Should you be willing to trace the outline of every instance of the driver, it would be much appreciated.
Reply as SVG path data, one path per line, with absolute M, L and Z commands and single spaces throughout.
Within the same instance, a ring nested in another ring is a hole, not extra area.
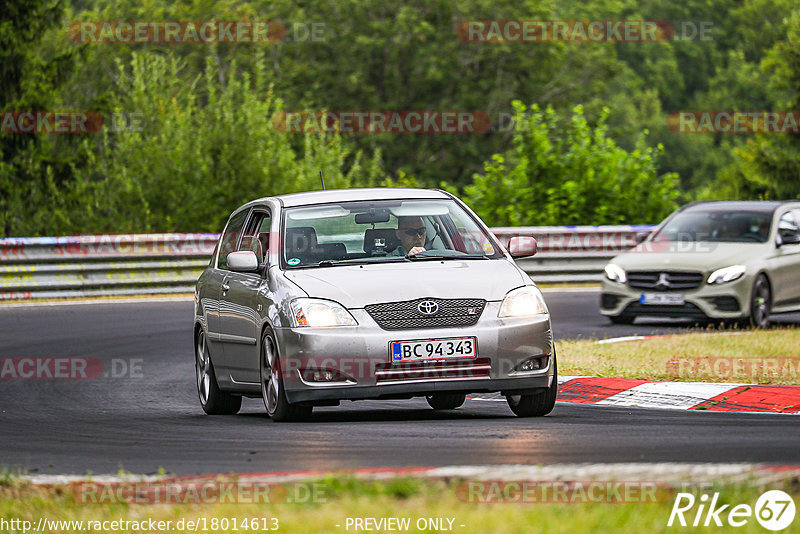
M 425 251 L 424 247 L 427 229 L 425 224 L 422 218 L 418 216 L 403 216 L 398 218 L 398 226 L 395 232 L 400 244 L 390 255 L 397 256 L 413 255 Z

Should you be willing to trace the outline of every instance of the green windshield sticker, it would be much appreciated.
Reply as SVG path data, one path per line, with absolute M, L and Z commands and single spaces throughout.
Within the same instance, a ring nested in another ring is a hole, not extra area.
M 292 266 L 297 265 L 300 263 L 300 259 L 296 258 L 292 258 L 287 260 L 287 263 Z

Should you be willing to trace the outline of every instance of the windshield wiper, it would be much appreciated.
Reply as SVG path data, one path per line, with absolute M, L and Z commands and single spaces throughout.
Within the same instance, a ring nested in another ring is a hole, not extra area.
M 413 255 L 406 255 L 405 258 L 413 261 L 436 260 L 453 260 L 476 259 L 492 259 L 485 255 L 460 255 L 428 254 L 420 253 Z
M 407 258 L 399 257 L 385 257 L 378 261 L 373 259 L 357 258 L 346 260 L 323 260 L 317 263 L 305 266 L 306 267 L 330 267 L 340 265 L 347 265 L 374 264 L 390 262 L 394 262 L 407 261 Z

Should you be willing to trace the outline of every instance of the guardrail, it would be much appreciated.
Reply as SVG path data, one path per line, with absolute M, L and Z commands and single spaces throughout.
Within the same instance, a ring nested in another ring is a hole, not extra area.
M 207 263 L 216 245 L 218 234 L 141 234 L 0 239 L 0 300 L 17 300 L 152 294 L 186 293 L 193 291 L 195 281 Z M 603 266 L 613 256 L 635 245 L 637 233 L 650 231 L 653 226 L 576 226 L 572 227 L 516 227 L 491 229 L 505 243 L 512 236 L 535 236 L 539 244 L 539 252 L 535 257 L 519 260 L 519 264 L 536 282 L 595 282 L 601 280 Z

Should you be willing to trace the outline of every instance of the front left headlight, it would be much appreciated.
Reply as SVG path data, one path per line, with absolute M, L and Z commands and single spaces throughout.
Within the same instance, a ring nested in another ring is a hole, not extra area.
M 626 283 L 627 279 L 626 272 L 622 268 L 615 264 L 609 263 L 604 267 L 605 276 L 610 280 L 614 282 L 622 283 Z
M 536 286 L 528 285 L 512 290 L 506 294 L 502 302 L 498 313 L 498 317 L 519 317 L 536 315 L 549 313 L 542 294 Z
M 708 284 L 720 284 L 730 282 L 740 278 L 746 273 L 746 267 L 743 265 L 735 265 L 727 267 L 712 272 L 707 281 Z
M 336 302 L 322 299 L 304 298 L 299 298 L 292 301 L 291 305 L 293 322 L 295 327 L 321 327 L 344 326 L 357 326 L 357 321 L 343 306 Z

